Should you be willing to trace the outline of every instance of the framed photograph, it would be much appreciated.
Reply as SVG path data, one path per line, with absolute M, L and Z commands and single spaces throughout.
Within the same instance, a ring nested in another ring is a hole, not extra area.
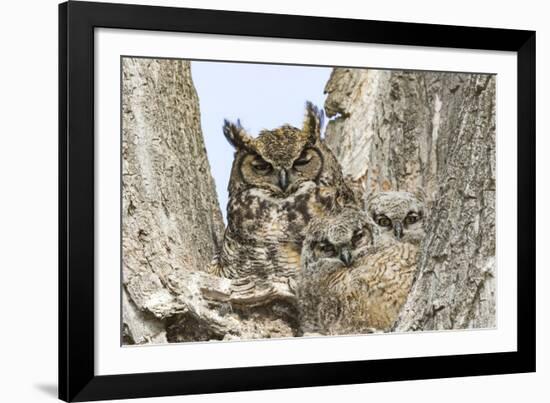
M 83 2 L 59 5 L 59 397 L 66 402 L 527 372 L 535 371 L 535 32 L 529 31 Z

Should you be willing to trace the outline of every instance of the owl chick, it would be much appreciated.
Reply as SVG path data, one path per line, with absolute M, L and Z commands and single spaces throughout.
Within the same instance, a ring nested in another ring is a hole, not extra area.
M 287 125 L 271 130 L 264 130 L 255 138 L 249 135 L 241 125 L 226 121 L 223 128 L 224 135 L 235 148 L 235 153 L 228 190 L 229 198 L 227 209 L 228 224 L 224 236 L 223 245 L 210 271 L 220 276 L 236 279 L 249 279 L 253 277 L 255 282 L 262 280 L 267 284 L 271 281 L 290 283 L 300 268 L 301 247 L 303 240 L 305 227 L 312 218 L 322 216 L 336 207 L 345 204 L 353 199 L 353 195 L 344 182 L 339 163 L 326 145 L 321 141 L 322 113 L 312 103 L 307 103 L 304 123 L 301 129 Z
M 297 294 L 301 327 L 304 333 L 319 333 L 327 335 L 346 334 L 359 334 L 375 330 L 386 331 L 391 329 L 410 290 L 416 268 L 417 246 L 410 243 L 397 243 L 381 250 L 375 247 L 372 229 L 373 223 L 367 214 L 359 209 L 345 208 L 339 213 L 327 218 L 312 220 L 308 226 L 302 254 L 302 269 L 297 282 Z
M 366 210 L 374 222 L 373 232 L 374 244 L 378 247 L 386 247 L 394 244 L 407 242 L 417 245 L 421 242 L 425 235 L 424 228 L 424 224 L 426 211 L 425 204 L 425 198 L 422 191 L 418 190 L 416 193 L 395 191 L 379 192 L 372 194 L 367 198 L 366 205 Z

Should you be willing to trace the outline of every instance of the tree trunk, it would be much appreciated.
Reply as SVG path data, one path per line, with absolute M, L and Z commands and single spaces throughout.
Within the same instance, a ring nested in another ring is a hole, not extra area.
M 326 141 L 341 163 L 344 173 L 364 195 L 377 190 L 425 190 L 430 211 L 426 227 L 427 236 L 422 245 L 415 283 L 395 327 L 397 331 L 489 327 L 495 327 L 495 77 L 490 75 L 346 69 L 336 68 L 324 90 L 328 93 L 325 108 L 330 121 L 327 126 Z
M 264 319 L 261 314 L 241 316 L 232 307 L 255 305 L 260 301 L 268 301 L 282 292 L 275 287 L 258 290 L 249 285 L 210 275 L 204 272 L 221 244 L 224 227 L 200 126 L 199 102 L 191 77 L 190 63 L 186 61 L 136 58 L 122 58 L 122 180 L 123 332 L 122 339 L 124 344 L 163 343 L 169 341 L 179 341 L 286 336 L 293 335 L 289 324 L 277 319 Z
M 223 230 L 223 223 L 201 131 L 198 98 L 192 83 L 189 62 L 173 60 L 158 60 L 138 58 L 124 58 L 122 62 L 123 103 L 122 108 L 123 137 L 122 142 L 123 166 L 122 234 L 123 244 L 123 283 L 128 295 L 123 311 L 131 313 L 133 304 L 139 310 L 161 319 L 187 309 L 170 290 L 169 283 L 172 276 L 180 271 L 192 273 L 202 270 L 210 262 L 220 242 Z M 140 340 L 153 339 L 159 331 L 158 320 L 151 320 L 151 333 L 147 335 L 142 330 Z M 136 321 L 129 320 L 125 323 L 135 342 Z

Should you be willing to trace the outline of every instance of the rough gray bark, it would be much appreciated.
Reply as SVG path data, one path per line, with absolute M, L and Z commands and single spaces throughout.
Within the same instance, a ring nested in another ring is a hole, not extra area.
M 331 118 L 325 139 L 340 161 L 344 172 L 362 193 L 378 190 L 414 190 L 419 187 L 427 190 L 432 209 L 427 225 L 427 237 L 422 248 L 417 278 L 395 330 L 442 329 L 495 326 L 494 245 L 495 135 L 494 78 L 481 75 L 401 72 L 393 71 L 335 69 L 327 85 L 326 112 Z M 134 344 L 221 339 L 242 339 L 293 336 L 295 328 L 276 314 L 278 306 L 269 301 L 285 292 L 275 284 L 270 288 L 257 289 L 250 283 L 213 276 L 204 272 L 222 241 L 223 225 L 201 131 L 198 98 L 192 83 L 189 63 L 184 61 L 124 58 L 122 81 L 123 167 L 122 233 L 123 273 L 123 344 Z
M 220 245 L 224 227 L 201 130 L 198 98 L 192 82 L 189 62 L 176 60 L 124 58 L 122 62 L 122 180 L 123 332 L 123 344 L 161 343 L 171 341 L 266 337 L 292 335 L 289 325 L 277 319 L 265 319 L 251 315 L 242 317 L 230 307 L 247 306 L 270 300 L 273 295 L 282 292 L 274 287 L 257 290 L 249 284 L 240 284 L 227 279 L 211 276 L 204 272 Z
M 328 117 L 332 119 L 327 126 L 326 140 L 340 161 L 345 174 L 364 195 L 376 190 L 425 190 L 431 211 L 426 228 L 427 236 L 422 246 L 416 281 L 396 325 L 397 331 L 483 327 L 495 327 L 495 77 L 486 75 L 343 69 L 334 70 L 325 90 L 328 94 L 325 106 Z
M 128 296 L 123 312 L 130 312 L 133 306 L 140 312 L 148 313 L 159 319 L 187 309 L 169 289 L 170 278 L 180 271 L 187 273 L 201 270 L 211 259 L 221 238 L 223 223 L 215 194 L 215 186 L 212 178 L 200 127 L 200 118 L 197 95 L 192 84 L 189 63 L 173 60 L 159 60 L 136 58 L 124 58 L 122 62 L 122 150 L 123 198 L 122 203 L 123 283 Z M 159 331 L 158 320 L 152 319 L 151 334 L 141 331 L 139 340 L 154 339 Z M 135 342 L 135 321 L 129 320 L 126 325 Z

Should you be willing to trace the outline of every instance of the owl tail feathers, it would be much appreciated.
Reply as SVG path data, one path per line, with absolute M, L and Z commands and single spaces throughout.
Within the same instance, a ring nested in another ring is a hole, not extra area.
M 321 135 L 321 130 L 323 126 L 324 116 L 324 112 L 311 102 L 307 100 L 306 105 L 306 109 L 304 121 L 302 131 L 309 134 L 310 138 L 309 139 L 312 144 L 319 140 Z

